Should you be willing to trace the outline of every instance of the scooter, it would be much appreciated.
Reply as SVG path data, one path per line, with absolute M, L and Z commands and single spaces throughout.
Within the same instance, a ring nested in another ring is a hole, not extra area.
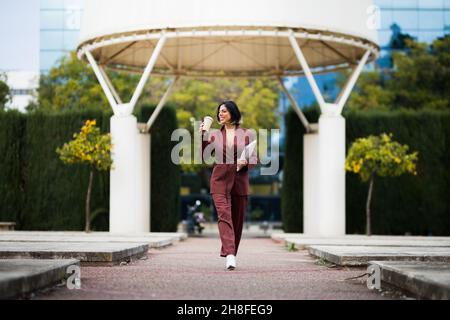
M 206 221 L 205 217 L 203 212 L 198 211 L 201 205 L 201 201 L 197 199 L 195 203 L 192 207 L 188 205 L 187 224 L 187 233 L 190 234 L 195 234 L 197 231 L 199 235 L 200 235 L 205 228 L 204 224 Z
M 203 229 L 205 229 L 205 225 L 204 225 L 206 221 L 205 217 L 203 212 L 197 212 L 195 213 L 194 214 L 194 223 L 198 233 L 201 234 L 202 234 Z

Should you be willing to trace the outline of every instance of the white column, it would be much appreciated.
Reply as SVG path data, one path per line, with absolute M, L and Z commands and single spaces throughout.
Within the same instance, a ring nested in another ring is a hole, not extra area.
M 115 233 L 120 233 L 135 232 L 138 223 L 137 216 L 137 169 L 137 119 L 134 115 L 124 116 L 113 115 L 110 121 L 110 128 L 113 146 L 112 150 L 113 168 L 110 172 L 110 232 Z
M 137 134 L 137 172 L 137 180 L 136 178 L 137 186 L 137 232 L 150 232 L 150 134 L 139 132 Z
M 320 236 L 340 236 L 345 235 L 345 119 L 339 115 L 321 115 L 319 119 L 319 174 L 318 178 L 319 188 L 319 202 Z
M 367 50 L 354 70 L 335 103 L 327 103 L 323 97 L 295 36 L 294 30 L 289 30 L 289 40 L 322 112 L 319 122 L 318 155 L 318 173 L 313 166 L 314 156 L 307 155 L 314 147 L 314 138 L 305 136 L 304 180 L 304 233 L 315 232 L 318 224 L 320 236 L 336 236 L 345 235 L 345 120 L 341 115 L 344 106 L 363 68 L 371 54 L 371 50 Z M 315 185 L 311 171 L 317 173 L 317 181 Z M 318 217 L 312 212 L 318 209 Z
M 150 232 L 150 135 L 146 133 L 140 134 L 139 131 L 148 131 L 161 110 L 179 77 L 174 79 L 151 117 L 145 130 L 137 130 L 137 119 L 131 114 L 144 88 L 167 38 L 165 34 L 163 34 L 153 52 L 129 103 L 123 103 L 102 67 L 98 65 L 90 51 L 86 50 L 85 53 L 101 85 L 114 112 L 114 116 L 111 119 L 111 134 L 113 146 L 112 154 L 113 162 L 113 168 L 110 172 L 110 232 L 119 233 L 134 232 Z
M 151 232 L 151 191 L 152 193 L 151 186 L 151 134 L 149 134 L 148 137 L 148 165 L 149 163 L 148 170 L 149 170 L 148 177 L 148 201 L 149 211 L 148 220 L 149 232 Z
M 304 148 L 303 155 L 303 234 L 310 236 L 320 236 L 319 227 L 320 222 L 319 213 L 319 203 L 320 199 L 319 194 L 319 184 L 318 180 L 319 174 L 319 134 L 316 132 L 303 135 Z

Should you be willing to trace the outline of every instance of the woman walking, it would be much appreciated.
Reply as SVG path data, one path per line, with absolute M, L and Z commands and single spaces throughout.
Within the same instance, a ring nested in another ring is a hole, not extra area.
M 220 130 L 205 131 L 203 121 L 199 129 L 202 134 L 202 159 L 205 160 L 207 153 L 214 151 L 215 162 L 210 181 L 210 191 L 218 216 L 218 228 L 222 245 L 220 253 L 220 257 L 226 257 L 226 269 L 233 271 L 236 267 L 236 257 L 241 237 L 245 213 L 248 201 L 249 187 L 249 179 L 248 172 L 257 164 L 256 147 L 252 152 L 245 148 L 253 141 L 257 141 L 255 135 L 249 130 L 240 126 L 241 114 L 236 104 L 232 101 L 224 101 L 217 107 L 216 116 L 221 126 Z M 241 156 L 244 151 L 250 152 L 243 157 Z

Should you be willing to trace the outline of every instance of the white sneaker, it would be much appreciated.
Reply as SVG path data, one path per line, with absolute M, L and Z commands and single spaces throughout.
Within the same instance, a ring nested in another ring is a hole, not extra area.
M 226 258 L 226 269 L 230 270 L 234 270 L 236 267 L 236 259 L 234 255 L 227 255 Z

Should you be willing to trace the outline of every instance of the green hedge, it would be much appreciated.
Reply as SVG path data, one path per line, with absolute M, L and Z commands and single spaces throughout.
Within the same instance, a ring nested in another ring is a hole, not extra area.
M 15 221 L 19 230 L 84 230 L 84 206 L 88 181 L 88 168 L 80 165 L 67 166 L 60 161 L 55 151 L 57 147 L 70 140 L 74 132 L 78 132 L 86 119 L 95 119 L 102 132 L 109 132 L 111 112 L 89 111 L 57 113 L 46 113 L 38 112 L 25 115 L 15 112 L 0 112 L 0 149 L 5 156 L 0 157 L 0 221 Z M 151 190 L 174 190 L 178 185 L 177 179 L 168 180 L 158 172 L 164 172 L 171 177 L 178 176 L 178 168 L 167 163 L 165 155 L 170 156 L 171 144 L 157 140 L 166 138 L 177 126 L 175 114 L 172 108 L 164 108 L 154 125 L 158 132 L 152 135 L 152 150 L 159 150 L 152 153 L 152 185 L 158 186 Z M 97 230 L 108 230 L 109 222 L 109 172 L 95 173 L 91 202 L 93 214 L 92 229 Z M 177 193 L 171 197 L 159 196 L 157 192 L 152 193 L 152 231 L 175 231 L 178 220 Z M 142 109 L 139 119 L 145 113 L 149 114 L 154 107 L 148 106 Z
M 28 115 L 26 121 L 23 150 L 24 150 L 25 203 L 23 205 L 23 220 L 19 229 L 32 230 L 81 230 L 84 223 L 84 205 L 89 175 L 87 166 L 76 165 L 68 166 L 62 163 L 55 151 L 57 147 L 72 139 L 73 132 L 78 132 L 86 119 L 96 119 L 98 125 L 105 133 L 109 128 L 109 117 L 100 112 L 69 112 L 71 113 L 54 114 L 36 113 Z M 102 208 L 108 211 L 109 178 L 107 173 L 97 173 L 94 180 L 91 204 L 92 212 Z M 102 223 L 98 224 L 94 219 L 93 228 L 99 230 L 107 230 L 108 224 Z
M 346 115 L 346 132 L 347 150 L 356 138 L 384 132 L 393 132 L 395 140 L 408 145 L 419 153 L 418 176 L 403 176 L 395 178 L 379 178 L 375 180 L 372 204 L 372 226 L 374 234 L 386 234 L 401 235 L 409 233 L 415 235 L 450 235 L 450 210 L 448 193 L 450 195 L 450 179 L 448 167 L 450 163 L 450 112 L 442 111 L 412 111 L 378 112 L 352 112 Z M 287 131 L 286 144 L 286 155 L 282 196 L 282 213 L 284 229 L 289 232 L 302 232 L 303 190 L 303 138 L 304 130 L 295 113 L 291 111 L 286 116 Z M 347 173 L 346 178 L 346 232 L 350 234 L 365 232 L 365 207 L 368 185 L 362 183 L 355 174 Z M 306 117 L 317 120 L 317 114 L 309 110 Z
M 152 232 L 161 231 L 173 232 L 177 230 L 177 225 L 181 218 L 179 213 L 180 197 L 179 192 L 181 181 L 181 177 L 180 167 L 172 163 L 171 156 L 171 149 L 179 142 L 175 141 L 171 141 L 171 134 L 178 126 L 175 109 L 175 107 L 169 104 L 162 109 L 150 132 L 151 136 L 151 223 Z M 155 107 L 144 106 L 138 117 L 139 121 L 146 122 L 149 118 Z
M 14 111 L 9 112 L 0 112 L 0 203 L 0 221 L 11 221 L 21 224 L 22 218 L 22 205 L 25 201 L 24 192 L 24 179 L 22 167 L 23 159 L 23 134 L 26 122 L 24 114 Z

